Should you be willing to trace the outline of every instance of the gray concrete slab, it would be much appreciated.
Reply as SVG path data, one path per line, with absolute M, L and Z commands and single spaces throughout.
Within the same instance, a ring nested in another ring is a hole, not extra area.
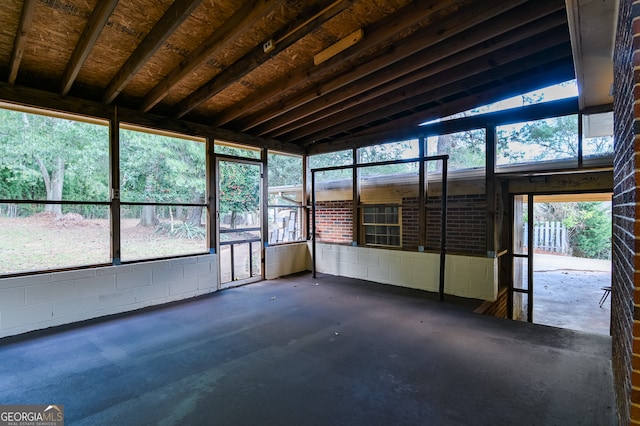
M 304 275 L 235 288 L 179 304 L 16 339 L 0 339 L 0 404 L 64 404 L 68 425 L 172 425 L 564 425 L 616 425 L 609 337 L 493 318 L 470 313 L 478 302 L 451 298 L 442 303 L 431 294 L 343 278 Z

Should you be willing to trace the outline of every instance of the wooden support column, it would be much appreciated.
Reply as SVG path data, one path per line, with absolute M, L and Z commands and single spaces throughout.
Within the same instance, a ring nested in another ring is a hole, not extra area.
M 267 208 L 268 200 L 268 150 L 264 147 L 261 151 L 262 166 L 260 183 L 261 199 L 260 205 L 261 217 L 261 254 L 262 252 L 261 261 L 261 278 L 265 279 L 266 259 L 266 249 L 269 239 L 269 229 L 268 206 Z M 250 252 L 251 250 L 251 243 L 250 245 Z
M 486 207 L 487 211 L 486 218 L 486 256 L 492 258 L 496 257 L 497 237 L 496 226 L 497 204 L 496 179 L 495 173 L 496 155 L 496 126 L 490 122 L 486 128 L 486 170 L 485 174 L 486 184 Z
M 427 219 L 426 209 L 427 193 L 427 187 L 425 165 L 424 156 L 425 158 L 425 139 L 422 135 L 419 139 L 419 156 L 420 160 L 419 165 L 419 187 L 418 191 L 419 207 L 418 230 L 419 235 L 418 238 L 418 251 L 424 251 L 427 239 L 426 234 L 427 227 L 426 223 Z
M 209 253 L 212 254 L 216 254 L 217 240 L 216 241 L 217 231 L 217 214 L 216 216 L 217 204 L 216 200 L 217 194 L 217 185 L 214 148 L 215 140 L 210 137 L 206 137 L 206 173 L 207 179 L 206 184 L 208 220 L 207 237 Z
M 352 217 L 352 246 L 357 246 L 360 239 L 359 214 L 359 200 L 360 194 L 358 182 L 358 159 L 357 155 L 358 153 L 357 148 L 352 148 L 352 162 L 353 166 L 352 171 L 352 196 L 353 200 L 352 207 L 353 212 Z
M 120 176 L 119 157 L 120 153 L 119 136 L 119 127 L 118 108 L 115 106 L 109 125 L 109 141 L 110 163 L 110 176 L 111 198 L 110 211 L 111 233 L 111 261 L 113 265 L 119 265 L 121 262 L 121 235 L 120 206 Z

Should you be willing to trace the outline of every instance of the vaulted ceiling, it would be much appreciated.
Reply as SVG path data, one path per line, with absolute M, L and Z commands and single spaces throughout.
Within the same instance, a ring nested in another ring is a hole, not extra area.
M 574 78 L 574 65 L 565 0 L 278 0 L 23 0 L 3 0 L 0 10 L 0 78 L 5 89 L 23 87 L 41 90 L 61 99 L 76 98 L 192 122 L 292 144 L 312 151 L 327 143 L 415 126 L 422 122 L 458 112 L 499 99 Z

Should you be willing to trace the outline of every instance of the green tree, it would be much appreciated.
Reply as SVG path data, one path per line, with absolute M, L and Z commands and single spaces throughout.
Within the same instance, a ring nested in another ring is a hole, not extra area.
M 567 218 L 564 222 L 569 229 L 570 241 L 570 245 L 573 249 L 573 254 L 578 257 L 598 259 L 609 259 L 611 254 L 611 247 L 612 223 L 611 214 L 609 208 L 604 203 L 585 202 L 577 203 L 575 210 Z
M 106 200 L 108 195 L 108 130 L 105 126 L 58 118 L 3 109 L 0 109 L 0 148 L 3 188 L 2 192 L 10 197 L 39 200 L 58 201 L 65 199 L 83 201 Z M 58 214 L 62 214 L 62 206 L 58 204 L 47 204 L 46 210 Z M 72 185 L 68 185 L 70 176 Z
M 120 130 L 120 147 L 121 197 L 123 201 L 151 203 L 188 203 L 199 204 L 204 203 L 206 186 L 205 150 L 203 143 L 149 133 L 130 130 Z M 140 226 L 154 226 L 158 224 L 158 216 L 155 205 L 145 204 L 140 211 Z M 191 206 L 185 217 L 191 224 L 199 226 L 202 213 L 202 206 Z M 182 217 L 182 212 L 175 211 L 177 216 Z M 170 216 L 174 211 L 168 209 Z
M 573 256 L 598 259 L 610 259 L 611 251 L 612 219 L 610 203 L 598 202 L 580 202 L 576 203 L 558 202 L 550 203 L 535 203 L 535 217 L 538 222 L 550 221 L 561 222 L 565 225 L 568 235 L 568 241 Z
M 220 162 L 219 193 L 220 212 L 230 214 L 230 228 L 235 229 L 239 223 L 239 213 L 256 213 L 260 211 L 260 170 L 258 166 L 248 164 L 226 161 Z

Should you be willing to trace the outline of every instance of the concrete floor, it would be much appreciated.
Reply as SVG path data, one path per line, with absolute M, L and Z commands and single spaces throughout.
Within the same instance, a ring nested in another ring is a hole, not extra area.
M 259 425 L 616 425 L 609 337 L 493 318 L 471 313 L 477 302 L 452 298 L 440 302 L 431 294 L 350 279 L 325 276 L 314 279 L 308 274 L 231 289 L 179 304 L 21 338 L 0 339 L 0 404 L 63 404 L 68 425 Z
M 603 305 L 599 307 L 599 300 L 604 294 L 602 287 L 611 286 L 611 261 L 541 254 L 536 253 L 534 257 L 534 304 L 533 321 L 538 324 L 547 325 L 581 331 L 606 335 L 610 335 L 611 299 L 609 296 Z

